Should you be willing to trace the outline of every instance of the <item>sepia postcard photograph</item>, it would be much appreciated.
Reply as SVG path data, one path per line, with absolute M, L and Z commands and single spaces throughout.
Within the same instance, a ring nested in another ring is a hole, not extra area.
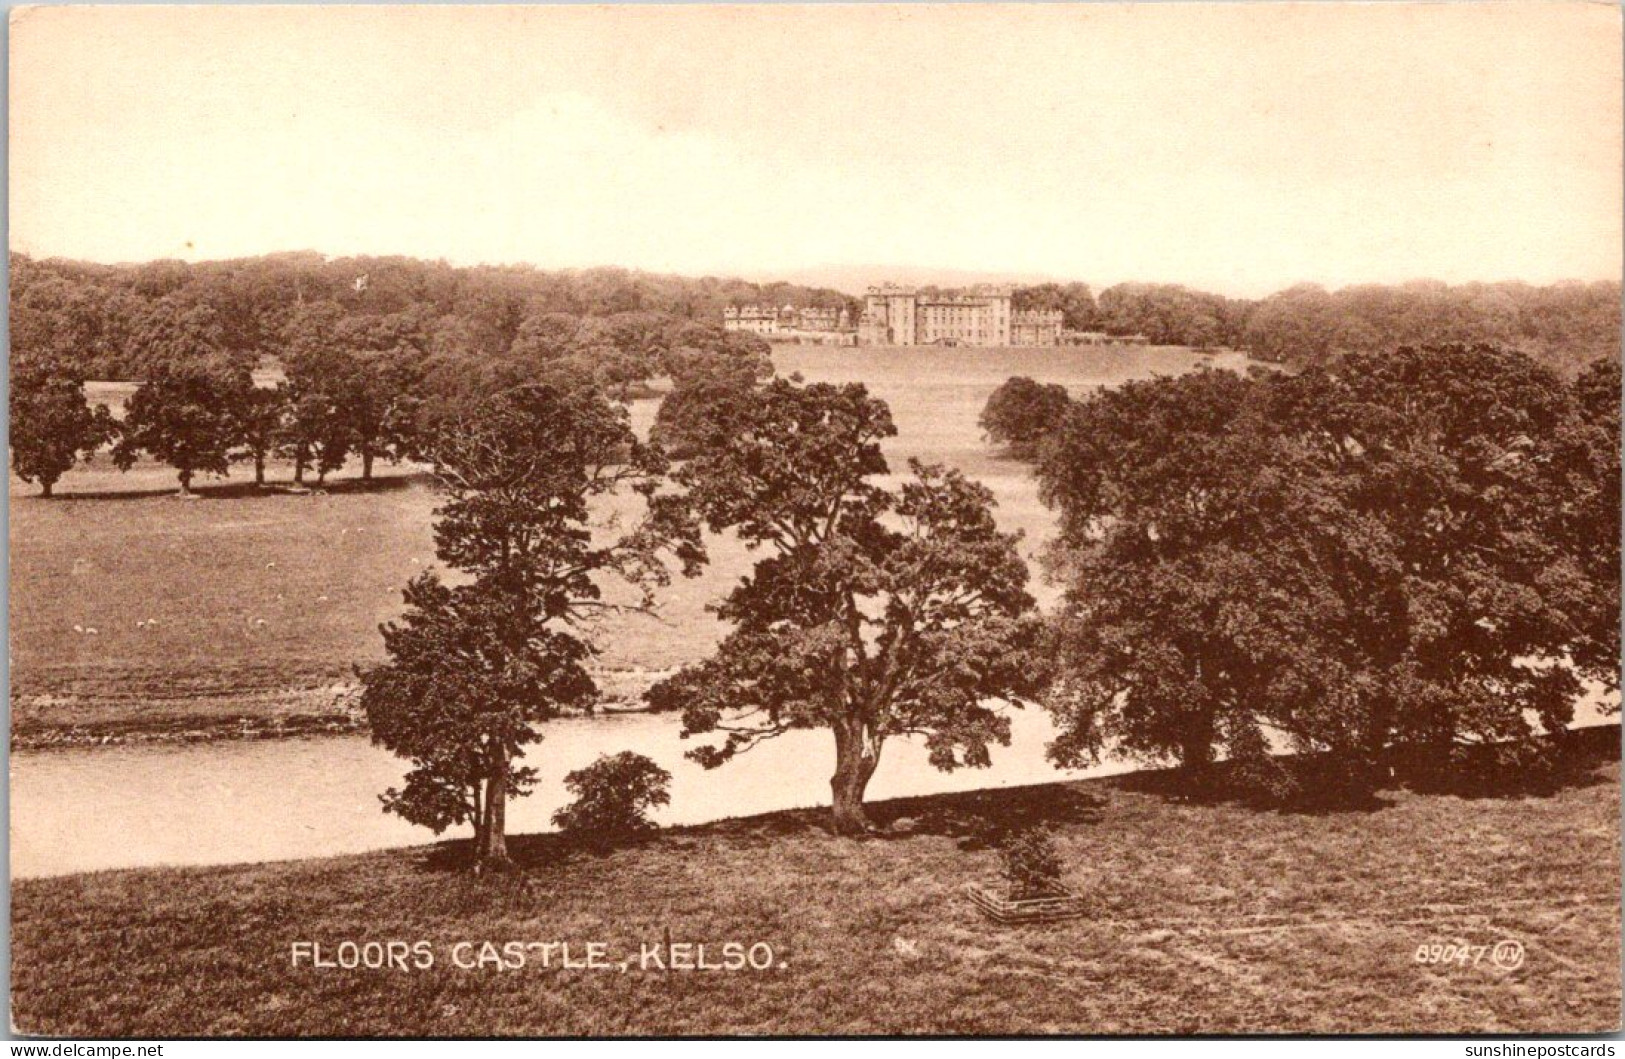
M 1253 1036 L 1582 1037 L 1542 1055 L 1612 1056 L 1621 1023 L 1621 470 L 1622 16 L 1614 2 L 23 6 L 8 14 L 9 1032 L 68 1057 L 167 1055 L 62 1042 L 342 1038 L 1185 1038 Z

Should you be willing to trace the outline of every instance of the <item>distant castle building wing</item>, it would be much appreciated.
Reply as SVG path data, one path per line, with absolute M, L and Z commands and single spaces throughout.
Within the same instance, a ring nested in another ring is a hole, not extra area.
M 984 286 L 953 292 L 939 292 L 890 285 L 869 288 L 858 334 L 863 344 L 890 345 L 1052 346 L 1061 344 L 1065 316 L 1058 310 L 1014 310 L 1012 288 Z
M 724 329 L 751 333 L 779 341 L 896 346 L 934 345 L 996 347 L 1036 347 L 1061 345 L 1076 333 L 1065 330 L 1063 312 L 1052 309 L 1014 310 L 1014 289 L 1006 286 L 978 286 L 952 292 L 887 284 L 869 288 L 855 330 L 845 308 L 754 305 L 730 306 L 723 310 Z
M 936 292 L 886 285 L 867 290 L 864 313 L 859 329 L 860 340 L 866 344 L 910 346 L 939 344 L 945 345 L 1012 346 L 1015 314 L 1012 308 L 1013 289 L 1006 287 L 978 287 L 956 292 Z
M 841 345 L 855 344 L 856 340 L 846 308 L 747 305 L 724 307 L 723 324 L 725 330 L 751 333 L 778 340 Z

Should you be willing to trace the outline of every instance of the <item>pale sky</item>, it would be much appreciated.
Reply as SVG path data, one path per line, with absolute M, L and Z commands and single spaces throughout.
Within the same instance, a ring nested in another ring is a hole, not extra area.
M 12 15 L 10 222 L 14 250 L 97 260 L 208 259 L 296 249 L 570 267 L 601 265 L 758 278 L 808 266 L 889 264 L 1047 275 L 1102 284 L 1138 278 L 1255 296 L 1297 282 L 1618 278 L 1621 258 L 1621 15 L 1614 4 L 1148 5 L 521 8 L 119 7 L 36 9 Z

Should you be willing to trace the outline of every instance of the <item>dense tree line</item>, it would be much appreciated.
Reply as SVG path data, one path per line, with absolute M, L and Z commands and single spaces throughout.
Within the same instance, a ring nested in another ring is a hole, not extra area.
M 1124 283 L 1105 288 L 1097 297 L 1086 283 L 1048 283 L 1016 288 L 1012 306 L 1018 310 L 1057 310 L 1063 313 L 1063 327 L 1080 331 L 1101 331 L 1121 335 L 1144 335 L 1153 345 L 1240 346 L 1247 317 L 1254 303 L 1169 284 Z
M 1292 365 L 1313 364 L 1340 353 L 1383 353 L 1406 345 L 1483 344 L 1521 351 L 1568 377 L 1598 358 L 1620 356 L 1621 288 L 1618 282 L 1566 283 L 1540 287 L 1519 283 L 1448 285 L 1429 280 L 1394 286 L 1363 285 L 1332 291 L 1313 285 L 1299 285 L 1266 298 L 1251 308 L 1237 343 L 1257 358 Z
M 1092 294 L 1087 284 L 1051 284 L 1019 288 L 1014 295 L 1015 308 L 1062 310 L 1066 328 L 1144 335 L 1154 344 L 1241 348 L 1260 359 L 1299 367 L 1341 353 L 1387 352 L 1406 345 L 1487 344 L 1521 351 L 1568 376 L 1597 358 L 1620 355 L 1621 291 L 1619 283 L 1562 283 L 1544 287 L 1518 283 L 1450 285 L 1421 281 L 1399 285 L 1362 285 L 1331 291 L 1315 285 L 1298 285 L 1258 301 L 1231 299 L 1175 285 L 1123 283 Z
M 1060 311 L 1063 315 L 1063 327 L 1074 330 L 1087 331 L 1099 329 L 1101 323 L 1097 302 L 1089 285 L 1082 283 L 1046 283 L 1031 286 L 1019 287 L 1013 292 L 1013 308 L 1017 311 Z
M 139 379 L 177 345 L 214 347 L 250 363 L 282 354 L 290 330 L 303 326 L 297 318 L 411 318 L 425 345 L 480 356 L 508 356 L 525 335 L 547 335 L 546 317 L 634 319 L 646 315 L 716 326 L 724 306 L 752 303 L 857 307 L 849 297 L 833 290 L 708 277 L 690 278 L 610 269 L 546 271 L 524 266 L 460 266 L 401 257 L 327 258 L 317 253 L 284 253 L 244 259 L 195 263 L 168 261 L 111 265 L 10 255 L 13 357 L 71 359 L 85 379 Z
M 724 306 L 748 304 L 845 307 L 855 322 L 862 308 L 859 299 L 828 289 L 710 277 L 690 278 L 608 269 L 546 271 L 524 266 L 464 267 L 400 257 L 327 258 L 317 253 L 286 253 L 246 259 L 190 264 L 173 260 L 118 266 L 11 255 L 13 355 L 71 360 L 83 378 L 138 379 L 176 346 L 206 345 L 250 362 L 281 354 L 299 317 L 413 317 L 427 347 L 482 356 L 503 357 L 548 332 L 547 317 L 594 318 L 653 316 L 717 325 Z M 1172 284 L 1121 283 L 1096 292 L 1084 283 L 1045 283 L 1016 289 L 1016 308 L 1061 310 L 1066 328 L 1144 335 L 1155 344 L 1243 347 L 1262 359 L 1301 365 L 1339 352 L 1378 352 L 1404 345 L 1483 342 L 1520 350 L 1569 375 L 1599 356 L 1617 355 L 1621 322 L 1619 283 L 1564 283 L 1542 287 L 1518 283 L 1449 285 L 1424 281 L 1395 286 L 1367 285 L 1332 291 L 1313 285 L 1298 285 L 1259 301 L 1233 299 Z
M 623 400 L 657 376 L 690 377 L 701 361 L 766 363 L 766 342 L 686 315 L 694 306 L 655 278 L 622 273 L 581 273 L 562 285 L 550 274 L 511 269 L 459 269 L 391 258 L 328 262 L 314 255 L 283 255 L 249 261 L 190 266 L 167 262 L 120 268 L 12 258 L 19 275 L 13 292 L 14 468 L 48 492 L 67 467 L 111 441 L 121 469 L 146 455 L 175 467 L 184 495 L 197 473 L 225 474 L 233 461 L 251 463 L 258 483 L 273 457 L 292 462 L 294 482 L 322 481 L 354 456 L 369 479 L 377 461 L 422 457 L 418 444 L 441 418 L 495 391 L 543 381 L 568 387 L 584 382 Z M 140 379 L 121 423 L 87 405 L 82 383 L 96 376 Z M 255 385 L 251 369 L 272 356 L 283 377 L 274 388 Z M 648 301 L 666 309 L 635 308 Z

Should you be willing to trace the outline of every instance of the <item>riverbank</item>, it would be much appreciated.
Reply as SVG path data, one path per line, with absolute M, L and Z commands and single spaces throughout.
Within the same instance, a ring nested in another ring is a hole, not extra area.
M 313 688 L 231 692 L 220 696 L 146 700 L 139 711 L 116 708 L 101 710 L 96 703 L 59 695 L 44 703 L 26 699 L 15 701 L 10 743 L 13 752 L 155 745 L 175 745 L 365 733 L 368 727 L 359 706 L 359 683 L 346 680 Z M 597 713 L 618 714 L 648 711 L 641 694 L 665 672 L 595 671 L 602 694 Z M 70 718 L 88 718 L 79 724 Z
M 597 856 L 553 834 L 514 839 L 520 872 L 483 882 L 451 869 L 462 843 L 255 866 L 106 872 L 16 882 L 13 893 L 13 1021 L 20 1031 L 64 1035 L 452 1035 L 938 1033 L 1512 1033 L 1606 1031 L 1620 1024 L 1619 729 L 1606 728 L 1584 738 L 1593 757 L 1553 793 L 1489 798 L 1392 789 L 1362 808 L 1283 812 L 1180 801 L 1163 772 L 899 800 L 873 807 L 886 834 L 858 842 L 829 835 L 823 810 L 782 812 L 661 831 L 638 845 Z M 1088 900 L 1088 917 L 1039 927 L 996 927 L 963 898 L 964 884 L 997 882 L 996 829 L 1026 819 L 1052 826 L 1071 886 Z M 341 942 L 425 942 L 406 970 L 314 966 L 337 958 Z M 562 948 L 534 949 L 523 969 L 478 963 L 480 941 L 569 942 L 571 967 L 561 967 Z M 1493 947 L 1504 940 L 1521 946 L 1522 960 L 1419 961 L 1435 943 Z M 736 970 L 663 970 L 646 961 L 696 966 L 701 942 L 711 965 L 750 952 Z

